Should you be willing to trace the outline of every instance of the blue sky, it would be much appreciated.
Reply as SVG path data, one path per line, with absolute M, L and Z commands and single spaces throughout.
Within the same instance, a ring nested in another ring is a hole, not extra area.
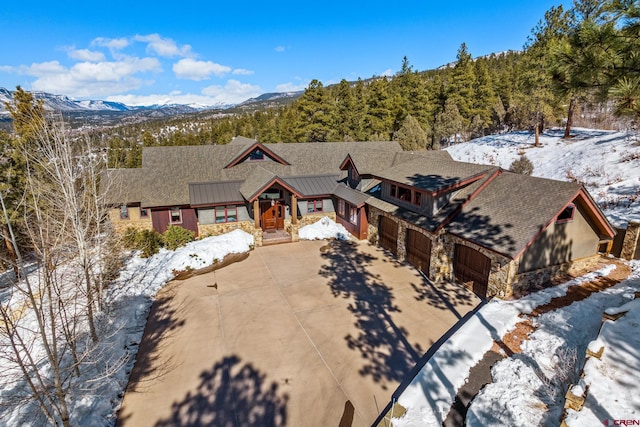
M 569 8 L 571 1 L 421 1 L 351 2 L 328 0 L 321 2 L 288 1 L 276 2 L 183 0 L 169 3 L 131 0 L 97 2 L 61 1 L 5 1 L 0 8 L 0 86 L 12 90 L 19 84 L 25 89 L 66 95 L 76 99 L 100 99 L 123 102 L 130 105 L 146 105 L 169 102 L 207 104 L 236 103 L 267 92 L 280 92 L 304 89 L 313 78 L 327 84 L 398 72 L 405 55 L 415 70 L 431 69 L 455 60 L 457 50 L 463 41 L 473 56 L 521 48 L 531 30 L 551 6 L 562 4 Z

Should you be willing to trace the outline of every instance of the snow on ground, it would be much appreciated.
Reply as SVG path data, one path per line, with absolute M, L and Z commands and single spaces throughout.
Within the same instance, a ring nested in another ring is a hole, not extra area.
M 600 270 L 572 280 L 561 285 L 543 290 L 514 301 L 492 300 L 481 308 L 448 340 L 441 346 L 399 397 L 397 402 L 408 410 L 403 416 L 392 420 L 394 427 L 425 426 L 441 426 L 454 401 L 458 389 L 465 383 L 471 368 L 477 364 L 492 346 L 494 340 L 499 339 L 514 328 L 521 319 L 520 314 L 530 314 L 537 306 L 545 304 L 553 298 L 565 295 L 568 287 L 610 274 L 614 266 L 608 266 Z M 480 404 L 472 403 L 471 410 L 476 418 L 483 414 L 494 418 L 482 418 L 480 425 L 538 425 L 527 411 L 531 405 L 533 392 L 528 382 L 533 382 L 530 377 L 517 377 L 532 357 L 541 366 L 553 365 L 552 354 L 561 344 L 563 340 L 574 340 L 572 344 L 579 345 L 582 356 L 588 343 L 598 331 L 593 331 L 593 324 L 599 324 L 601 311 L 594 316 L 594 310 L 604 309 L 613 302 L 623 302 L 632 288 L 640 289 L 640 282 L 628 280 L 604 292 L 603 302 L 595 302 L 590 298 L 580 306 L 570 308 L 560 313 L 552 312 L 539 318 L 537 335 L 532 334 L 532 343 L 527 343 L 526 347 L 531 356 L 519 358 L 507 368 L 500 370 L 495 374 L 505 375 L 505 382 L 494 376 L 503 388 L 498 396 L 491 396 Z M 541 419 L 546 413 L 544 405 L 533 409 Z M 516 418 L 509 410 L 520 407 L 523 413 Z M 509 409 L 502 405 L 508 401 Z
M 111 426 L 115 421 L 115 412 L 119 407 L 136 355 L 143 333 L 149 311 L 158 290 L 174 277 L 174 272 L 189 269 L 197 269 L 210 265 L 216 260 L 222 260 L 227 254 L 248 252 L 254 244 L 253 236 L 239 229 L 229 233 L 192 242 L 174 251 L 162 249 L 155 255 L 146 259 L 134 255 L 126 263 L 118 279 L 111 284 L 105 295 L 105 310 L 98 315 L 97 324 L 100 341 L 92 360 L 87 360 L 82 367 L 82 376 L 78 381 L 79 387 L 72 391 L 70 398 L 71 424 L 87 426 Z M 21 406 L 15 409 L 0 408 L 0 417 L 6 425 L 40 425 L 32 412 L 36 408 Z M 0 402 L 5 392 L 10 393 L 22 376 L 7 375 L 6 360 L 1 366 L 4 375 L 0 379 Z M 26 323 L 31 321 L 26 317 Z
M 584 406 L 580 412 L 568 409 L 566 420 L 568 426 L 605 425 L 614 425 L 616 420 L 635 420 L 636 423 L 640 422 L 640 394 L 637 387 L 640 382 L 640 320 L 640 297 L 619 307 L 612 307 L 606 311 L 611 314 L 626 312 L 624 316 L 614 321 L 608 320 L 603 323 L 598 338 L 589 344 L 590 350 L 595 352 L 604 347 L 601 359 L 590 357 L 585 364 L 583 384 L 587 394 Z M 635 266 L 636 283 L 640 282 L 640 267 Z
M 491 135 L 445 148 L 455 160 L 466 162 L 497 165 L 507 170 L 512 162 L 524 154 L 534 165 L 533 176 L 569 181 L 576 180 L 583 183 L 614 225 L 625 229 L 628 221 L 633 220 L 640 221 L 640 142 L 637 135 L 630 132 L 609 131 L 574 128 L 571 133 L 576 136 L 568 140 L 562 140 L 563 130 L 552 129 L 540 135 L 541 147 L 533 147 L 534 139 L 532 132 L 516 132 L 500 135 Z
M 299 229 L 299 238 L 305 240 L 320 240 L 327 239 L 350 240 L 350 233 L 340 224 L 338 224 L 325 216 L 315 223 L 303 227 Z

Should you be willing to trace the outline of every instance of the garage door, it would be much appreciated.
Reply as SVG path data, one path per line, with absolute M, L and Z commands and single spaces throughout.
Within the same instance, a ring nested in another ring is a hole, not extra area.
M 486 298 L 489 275 L 491 266 L 491 262 L 489 258 L 474 249 L 461 245 L 456 245 L 455 249 L 454 268 L 455 280 L 468 286 L 474 293 L 483 298 Z
M 380 224 L 379 228 L 380 240 L 380 246 L 392 252 L 397 257 L 397 243 L 398 227 L 396 223 L 388 218 L 384 217 L 380 217 Z
M 428 276 L 430 263 L 431 251 L 431 240 L 425 235 L 414 230 L 407 230 L 406 240 L 406 260 L 411 264 Z

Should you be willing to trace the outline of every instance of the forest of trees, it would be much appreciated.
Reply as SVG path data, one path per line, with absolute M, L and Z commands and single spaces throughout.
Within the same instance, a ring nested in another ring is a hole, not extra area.
M 407 58 L 403 58 L 400 71 L 391 77 L 376 77 L 328 86 L 314 79 L 300 97 L 287 106 L 203 120 L 184 119 L 143 123 L 118 127 L 100 135 L 108 147 L 110 167 L 135 167 L 140 165 L 142 146 L 167 145 L 226 144 L 235 136 L 253 137 L 264 143 L 387 140 L 397 140 L 406 150 L 431 149 L 485 135 L 513 130 L 531 130 L 537 135 L 546 127 L 565 125 L 567 138 L 574 118 L 581 108 L 597 105 L 611 106 L 617 114 L 637 119 L 640 111 L 639 32 L 640 2 L 631 0 L 576 0 L 570 10 L 564 10 L 562 6 L 552 7 L 532 31 L 522 51 L 500 53 L 474 59 L 464 43 L 460 46 L 454 63 L 435 70 L 419 71 L 414 69 Z

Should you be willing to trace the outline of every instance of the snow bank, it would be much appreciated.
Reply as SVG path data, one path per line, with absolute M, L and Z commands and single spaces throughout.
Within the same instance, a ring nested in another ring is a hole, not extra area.
M 569 287 L 610 273 L 616 266 L 609 265 L 600 270 L 575 279 L 558 286 L 543 290 L 514 301 L 492 300 L 475 313 L 455 334 L 440 347 L 399 397 L 398 402 L 408 410 L 402 417 L 392 419 L 394 427 L 427 426 L 441 426 L 453 403 L 458 390 L 466 382 L 471 368 L 476 365 L 491 348 L 494 340 L 501 339 L 505 334 L 514 329 L 517 323 L 522 320 L 518 315 L 531 313 L 536 307 L 548 303 L 551 299 L 565 295 Z M 526 370 L 521 361 L 498 374 L 503 375 L 505 384 L 521 382 L 532 385 L 539 385 L 536 377 L 521 375 Z M 511 391 L 507 390 L 501 397 L 502 402 L 512 402 L 520 395 L 524 405 L 531 394 L 515 387 Z M 492 414 L 497 408 L 491 407 L 492 403 L 489 399 L 482 408 L 483 413 Z M 525 419 L 530 415 L 524 411 L 519 419 Z M 529 425 L 529 423 L 521 424 L 506 423 L 501 425 Z M 492 424 L 494 420 L 483 418 L 485 422 Z M 509 403 L 510 407 L 519 405 Z M 528 390 L 532 387 L 524 387 Z
M 640 299 L 622 305 L 628 313 L 615 321 L 609 321 L 604 322 L 597 340 L 605 349 L 600 359 L 590 357 L 584 365 L 584 381 L 587 391 L 587 395 L 584 406 L 580 412 L 567 410 L 566 422 L 568 426 L 601 425 L 614 425 L 616 420 L 640 420 L 640 394 L 637 387 L 640 382 L 640 335 L 637 330 L 640 325 Z M 640 282 L 636 280 L 636 285 L 640 288 Z
M 116 281 L 110 287 L 106 296 L 107 305 L 111 310 L 107 313 L 102 313 L 103 318 L 99 322 L 101 330 L 101 358 L 116 363 L 112 375 L 92 385 L 92 391 L 80 390 L 72 401 L 73 425 L 107 425 L 115 422 L 115 412 L 120 406 L 123 393 L 128 381 L 143 333 L 149 311 L 158 290 L 174 277 L 174 271 L 200 268 L 213 264 L 214 260 L 221 260 L 230 253 L 241 253 L 249 251 L 254 244 L 253 236 L 241 230 L 236 230 L 229 233 L 191 242 L 185 246 L 173 251 L 162 249 L 152 257 L 145 259 L 136 255 L 129 260 Z M 94 366 L 86 375 L 100 376 L 100 366 Z
M 471 403 L 467 416 L 467 426 L 502 425 L 558 425 L 562 414 L 565 394 L 569 384 L 578 382 L 578 372 L 584 360 L 587 347 L 596 345 L 591 342 L 597 334 L 600 326 L 602 312 L 609 306 L 622 304 L 628 300 L 631 291 L 638 288 L 639 281 L 628 280 L 600 292 L 593 294 L 586 299 L 544 314 L 532 319 L 536 329 L 522 345 L 522 353 L 498 362 L 492 369 L 493 382 L 485 387 Z M 598 425 L 593 422 L 574 423 L 574 425 Z M 618 400 L 618 395 L 608 396 L 609 400 Z M 630 412 L 619 412 L 620 416 L 629 416 Z M 581 391 L 579 386 L 575 391 Z
M 329 239 L 350 240 L 350 233 L 341 225 L 333 221 L 329 218 L 325 216 L 313 224 L 308 225 L 299 229 L 299 238 L 305 240 L 318 240 Z

